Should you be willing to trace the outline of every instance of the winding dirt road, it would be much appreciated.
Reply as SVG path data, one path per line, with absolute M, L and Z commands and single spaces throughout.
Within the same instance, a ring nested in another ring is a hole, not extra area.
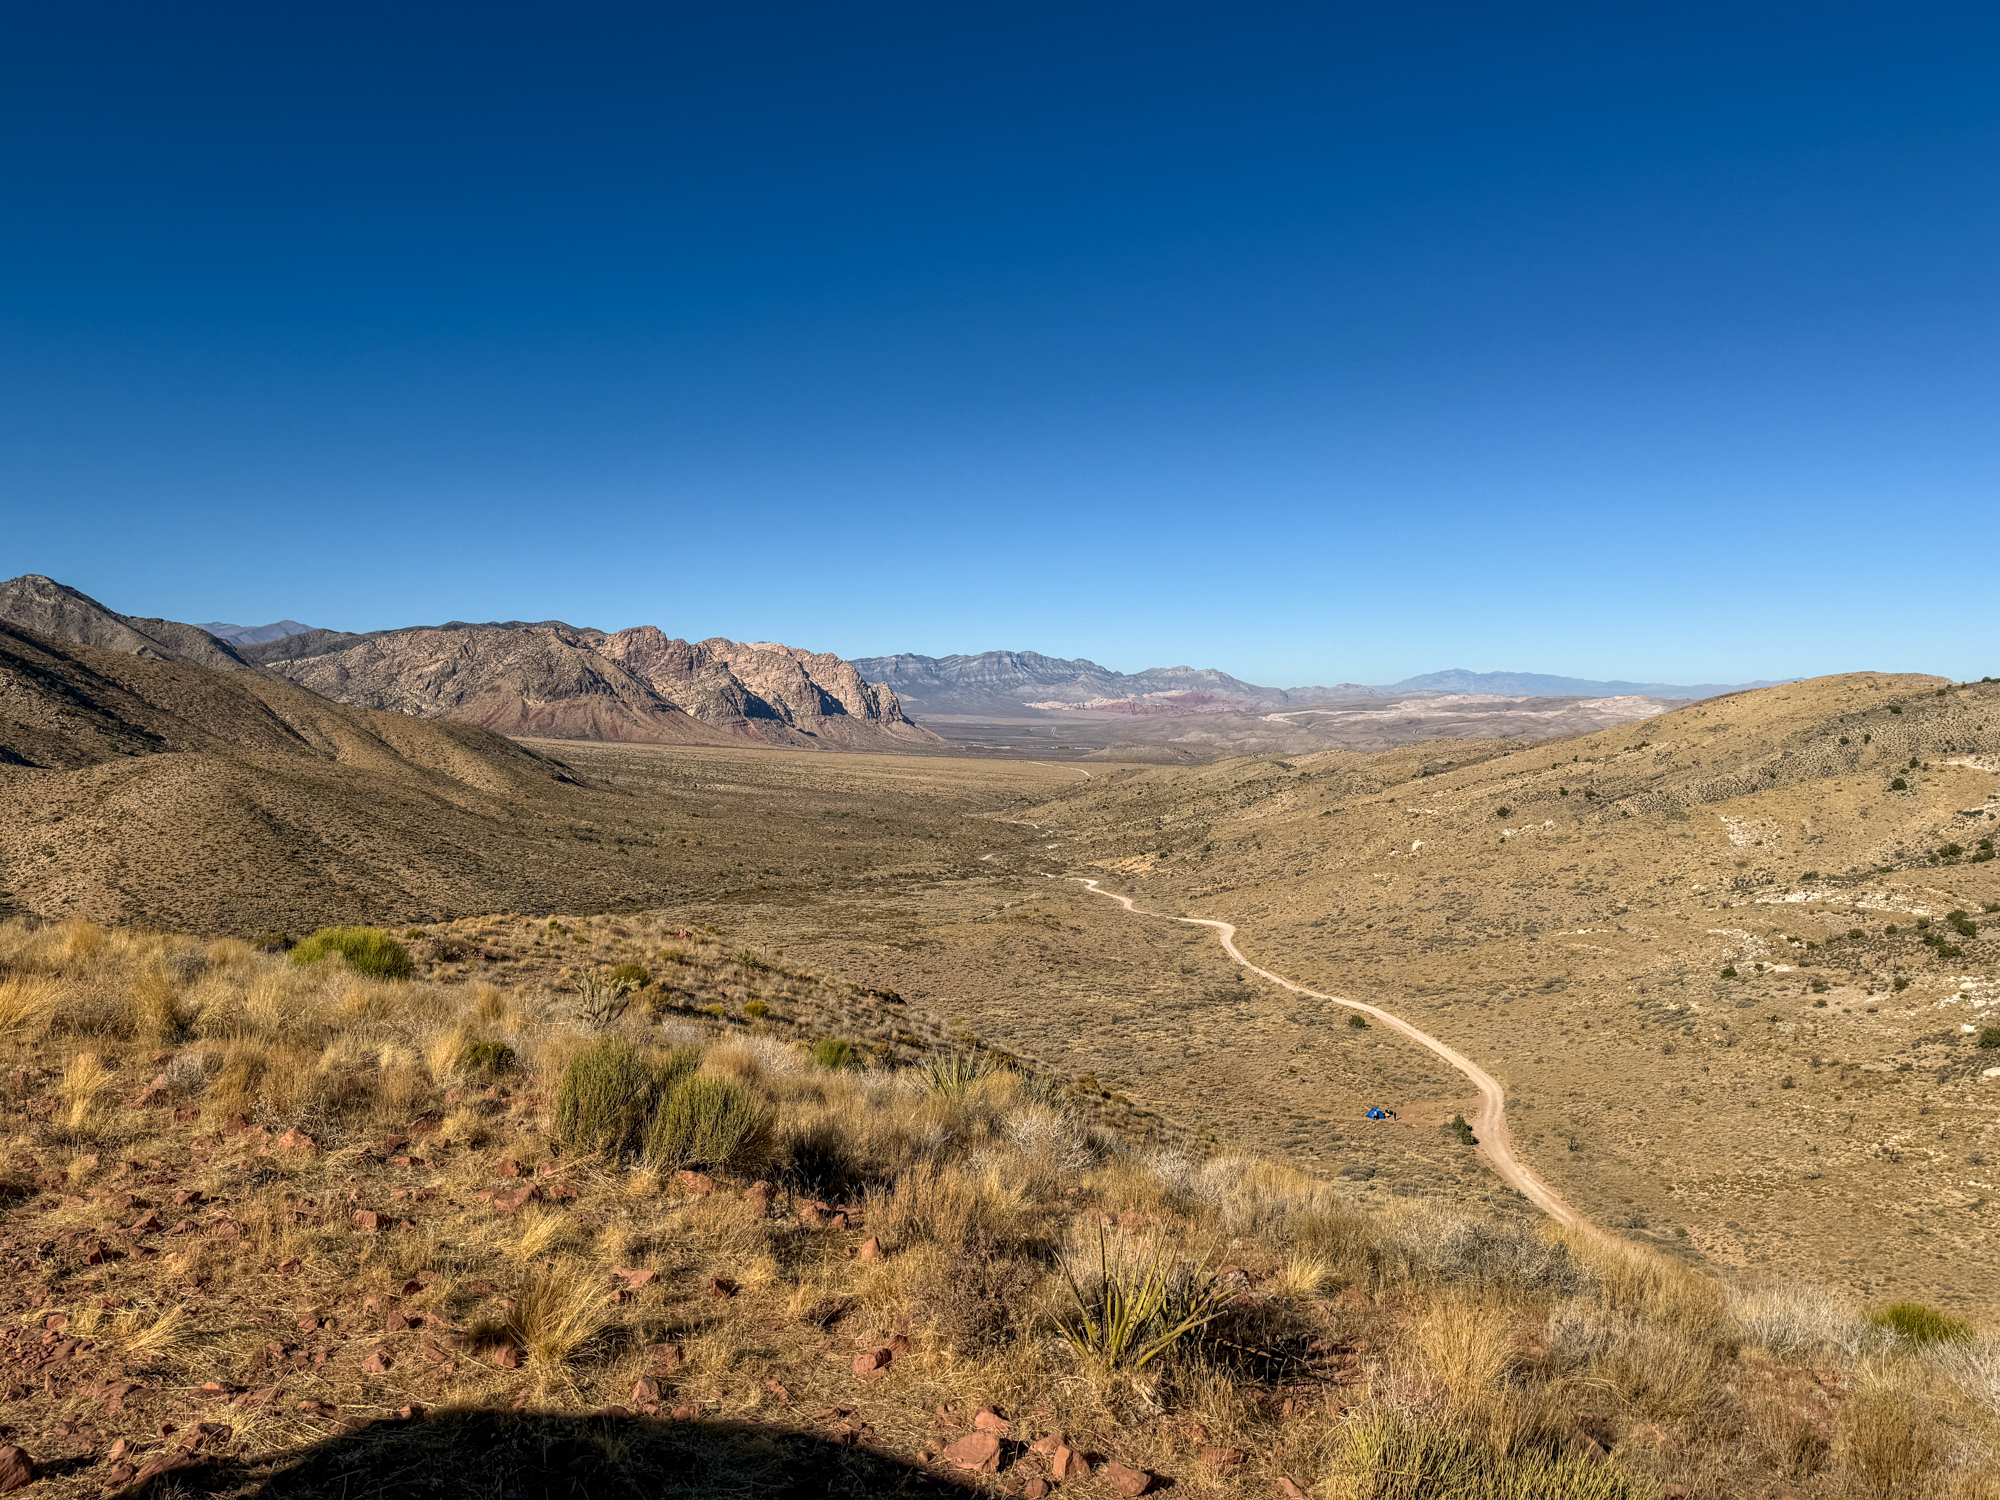
M 1219 920 L 1177 916 L 1168 920 L 1214 929 L 1227 955 L 1248 971 L 1287 990 L 1360 1012 L 1424 1047 L 1469 1079 L 1478 1090 L 1482 1101 L 1471 1124 L 1478 1141 L 1477 1151 L 1497 1175 L 1555 1221 L 1566 1226 L 1590 1227 L 1588 1223 L 1514 1154 L 1505 1116 L 1504 1090 L 1497 1080 L 1465 1056 L 1402 1019 L 1375 1006 L 1318 992 L 1250 962 L 1235 944 L 1236 926 Z M 1136 915 L 1165 916 L 1138 908 L 1131 898 L 1101 888 L 1096 878 L 1068 877 L 1095 893 L 1109 897 Z

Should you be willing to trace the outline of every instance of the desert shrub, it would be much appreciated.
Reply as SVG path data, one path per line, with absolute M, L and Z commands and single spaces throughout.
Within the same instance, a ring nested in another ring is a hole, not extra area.
M 1898 1302 L 1868 1314 L 1868 1323 L 1888 1331 L 1904 1342 L 1914 1345 L 1921 1345 L 1969 1340 L 1973 1331 L 1968 1324 L 1928 1305 L 1911 1302 Z
M 837 1070 L 856 1068 L 861 1065 L 861 1053 L 852 1041 L 844 1039 L 829 1038 L 820 1041 L 813 1046 L 813 1058 L 821 1067 Z
M 1421 1416 L 1384 1408 L 1345 1426 L 1334 1464 L 1355 1500 L 1634 1500 L 1653 1491 L 1641 1488 L 1614 1462 L 1597 1462 L 1570 1452 L 1504 1453 L 1474 1430 L 1443 1415 Z
M 644 1154 L 649 1163 L 661 1167 L 724 1170 L 743 1165 L 754 1159 L 769 1133 L 769 1112 L 762 1098 L 750 1087 L 735 1080 L 707 1075 L 688 1077 L 669 1093 L 646 1132 Z
M 1908 785 L 1905 779 L 1901 777 L 1897 777 L 1892 780 L 1889 789 L 1892 791 L 1900 792 L 1908 790 Z
M 1500 1388 L 1516 1359 L 1511 1321 L 1502 1309 L 1450 1297 L 1439 1297 L 1417 1318 L 1413 1340 L 1457 1409 L 1467 1412 L 1482 1411 Z
M 1828 1347 L 1853 1356 L 1870 1337 L 1867 1326 L 1852 1306 L 1827 1288 L 1797 1283 L 1782 1283 L 1754 1290 L 1733 1292 L 1728 1309 L 1747 1340 L 1786 1360 L 1802 1360 Z
M 1720 972 L 1720 977 L 1728 979 L 1733 979 L 1738 977 L 1738 970 L 1732 965 L 1727 965 Z
M 1546 1338 L 1550 1353 L 1560 1364 L 1583 1369 L 1590 1384 L 1616 1393 L 1629 1409 L 1651 1417 L 1685 1417 L 1713 1404 L 1717 1398 L 1717 1346 L 1586 1299 L 1573 1299 L 1557 1305 L 1549 1315 Z
M 867 1223 L 894 1246 L 933 1244 L 958 1253 L 985 1246 L 1002 1238 L 1000 1221 L 995 1206 L 977 1182 L 956 1167 L 925 1163 L 901 1172 L 888 1193 L 870 1192 L 864 1209 Z
M 368 927 L 330 927 L 320 929 L 291 949 L 290 958 L 294 964 L 309 965 L 331 957 L 338 957 L 359 973 L 385 979 L 408 979 L 415 969 L 407 949 L 386 931 Z
M 518 1060 L 512 1047 L 505 1042 L 494 1040 L 468 1040 L 460 1051 L 457 1062 L 463 1072 L 495 1075 L 511 1072 L 516 1066 Z
M 579 1053 L 563 1070 L 556 1093 L 554 1127 L 555 1138 L 571 1150 L 622 1156 L 638 1147 L 660 1095 L 659 1065 L 642 1049 L 624 1038 L 608 1037 Z
M 1545 1235 L 1534 1225 L 1466 1217 L 1434 1204 L 1413 1205 L 1391 1216 L 1378 1240 L 1398 1262 L 1401 1275 L 1458 1286 L 1488 1288 L 1557 1296 L 1573 1294 L 1588 1285 L 1588 1274 L 1565 1243 Z
M 2000 1048 L 2000 1028 L 1992 1027 L 1986 1027 L 1981 1029 L 1978 1035 L 1977 1045 L 1982 1049 L 1993 1049 Z
M 252 934 L 246 941 L 251 948 L 261 952 L 274 954 L 290 950 L 295 944 L 287 933 L 273 929 L 263 929 Z
M 1352 1029 L 1370 1029 L 1370 1024 L 1365 1017 L 1358 1013 L 1350 1013 L 1345 1024 Z
M 649 972 L 644 966 L 636 962 L 627 962 L 613 967 L 607 976 L 612 984 L 631 989 L 643 988 L 650 980 Z
M 1478 1139 L 1462 1114 L 1457 1114 L 1443 1128 L 1445 1133 L 1453 1136 L 1464 1146 L 1477 1146 Z
M 744 1003 L 742 1008 L 745 1015 L 753 1019 L 762 1019 L 770 1014 L 770 1006 L 762 999 L 754 998 Z

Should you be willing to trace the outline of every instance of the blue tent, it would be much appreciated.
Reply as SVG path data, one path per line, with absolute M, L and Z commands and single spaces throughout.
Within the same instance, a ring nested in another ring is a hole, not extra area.
M 1372 1107 L 1367 1111 L 1366 1118 L 1373 1120 L 1377 1120 L 1387 1118 L 1385 1112 L 1379 1107 Z

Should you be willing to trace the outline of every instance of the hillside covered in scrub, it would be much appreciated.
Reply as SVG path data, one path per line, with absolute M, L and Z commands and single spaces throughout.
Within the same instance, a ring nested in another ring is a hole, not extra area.
M 1250 1494 L 1375 1497 L 1995 1496 L 2000 1446 L 2000 1348 L 1990 1335 L 1923 1307 L 1855 1308 L 1837 1290 L 1762 1277 L 1731 1283 L 1605 1233 L 1467 1216 L 1418 1197 L 1366 1212 L 1333 1186 L 1271 1162 L 1140 1139 L 1055 1080 L 951 1037 L 835 1029 L 841 996 L 866 1020 L 860 990 L 749 965 L 721 937 L 665 926 L 629 935 L 665 957 L 621 973 L 570 925 L 495 918 L 490 934 L 329 933 L 287 952 L 72 924 L 0 927 L 0 1024 L 6 1136 L 0 1216 L 0 1434 L 38 1490 L 410 1494 L 567 1493 Z M 463 976 L 478 942 L 523 949 L 505 986 Z

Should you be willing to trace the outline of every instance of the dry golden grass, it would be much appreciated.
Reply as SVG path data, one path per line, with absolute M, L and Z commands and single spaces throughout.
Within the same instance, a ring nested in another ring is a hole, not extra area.
M 1461 1494 L 1396 1487 L 1409 1470 L 1476 1496 L 1644 1496 L 1665 1486 L 1812 1484 L 1815 1500 L 1904 1493 L 1972 1500 L 2000 1445 L 1988 1343 L 1853 1342 L 1851 1311 L 1778 1283 L 1738 1290 L 1646 1249 L 1413 1201 L 1368 1213 L 1323 1181 L 1266 1160 L 1140 1147 L 1087 1124 L 1071 1100 L 1010 1069 L 945 1082 L 919 1069 L 826 1070 L 795 1043 L 723 1028 L 705 1037 L 630 1018 L 635 1047 L 702 1046 L 699 1076 L 750 1091 L 767 1117 L 772 1210 L 744 1200 L 740 1175 L 704 1196 L 659 1167 L 564 1151 L 552 1107 L 565 1068 L 598 1037 L 543 991 L 365 981 L 248 952 L 71 928 L 0 928 L 1 985 L 45 985 L 4 1044 L 33 1081 L 14 1119 L 11 1153 L 61 1168 L 64 1188 L 9 1204 L 5 1229 L 58 1247 L 0 1295 L 18 1327 L 60 1310 L 86 1344 L 30 1438 L 54 1454 L 118 1425 L 89 1411 L 107 1358 L 146 1375 L 128 1430 L 227 1417 L 250 1454 L 272 1459 L 314 1441 L 295 1399 L 374 1417 L 414 1402 L 582 1411 L 658 1387 L 658 1401 L 757 1424 L 820 1409 L 862 1412 L 882 1443 L 906 1455 L 937 1438 L 931 1412 L 992 1402 L 1170 1477 L 1192 1497 L 1259 1490 L 1285 1474 L 1319 1495 Z M 1223 1317 L 1105 1379 L 1057 1336 L 1077 1312 L 1062 1256 L 1109 1221 L 1104 1265 L 1084 1267 L 1088 1298 L 1115 1272 L 1163 1294 L 1133 1325 L 1132 1349 L 1173 1325 L 1200 1264 L 1233 1265 Z M 157 1232 L 109 1227 L 95 1201 L 124 1189 L 160 1209 Z M 169 977 L 183 1037 L 156 1066 L 158 1008 L 145 976 Z M 212 1379 L 231 1392 L 282 1386 L 292 1406 L 243 1412 L 195 1391 Z M 505 1041 L 512 1064 L 474 1078 L 461 1068 L 467 1039 Z M 853 1352 L 904 1338 L 884 1377 L 865 1383 L 847 1373 Z M 1252 1454 L 1242 1473 L 1217 1478 L 1190 1456 L 1210 1442 Z M 1585 1464 L 1570 1453 L 1584 1412 L 1615 1461 Z M 533 1187 L 534 1199 L 509 1213 L 476 1196 Z M 126 1106 L 155 1071 L 169 1078 L 166 1098 Z M 845 1231 L 822 1225 L 813 1199 L 851 1215 Z M 100 1237 L 110 1253 L 90 1263 L 78 1248 Z M 496 1176 L 503 1156 L 540 1175 Z

